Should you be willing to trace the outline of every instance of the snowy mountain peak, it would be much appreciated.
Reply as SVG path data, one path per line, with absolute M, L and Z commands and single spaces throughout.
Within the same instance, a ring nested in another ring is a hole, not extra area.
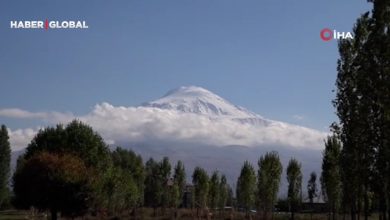
M 217 96 L 208 90 L 201 87 L 195 86 L 181 86 L 181 87 L 168 91 L 163 97 L 163 98 L 169 96 L 183 96 L 187 97 L 192 96 L 196 96 L 198 97 L 210 95 L 208 96 Z
M 232 104 L 226 100 L 215 94 L 201 87 L 193 86 L 183 86 L 176 89 L 169 91 L 166 95 L 159 99 L 142 105 L 145 107 L 153 107 L 163 109 L 178 110 L 176 111 L 187 113 L 192 113 L 204 115 L 211 117 L 227 116 L 237 118 L 260 118 L 260 116 L 241 107 Z

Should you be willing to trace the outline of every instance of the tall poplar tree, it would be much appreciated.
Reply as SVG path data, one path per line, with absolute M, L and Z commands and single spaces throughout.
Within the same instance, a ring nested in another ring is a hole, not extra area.
M 268 218 L 268 214 L 269 212 L 273 213 L 273 210 L 279 189 L 280 181 L 283 168 L 281 163 L 277 151 L 267 153 L 263 156 L 261 156 L 258 162 L 258 166 L 259 168 L 257 178 L 257 202 L 259 206 L 259 211 L 263 211 L 263 218 L 266 219 Z
M 372 12 L 363 14 L 357 21 L 353 31 L 355 39 L 340 40 L 339 45 L 340 58 L 338 62 L 337 93 L 334 102 L 340 122 L 336 128 L 343 145 L 341 153 L 341 158 L 343 193 L 343 205 L 350 207 L 351 219 L 354 219 L 363 212 L 366 220 L 368 219 L 370 207 L 370 194 L 375 193 L 379 199 L 376 203 L 380 206 L 382 220 L 390 218 L 390 180 L 390 140 L 390 35 L 389 31 L 390 23 L 390 0 L 371 0 L 374 6 Z
M 218 171 L 214 171 L 210 179 L 209 184 L 209 194 L 208 192 L 209 200 L 209 208 L 213 209 L 213 210 L 217 208 L 220 197 L 220 188 L 219 190 L 220 184 L 220 176 Z
M 4 203 L 8 200 L 9 196 L 9 190 L 8 186 L 10 175 L 10 164 L 11 150 L 10 146 L 8 133 L 7 129 L 5 125 L 2 125 L 0 131 L 0 208 L 2 207 Z
M 222 175 L 220 180 L 219 193 L 220 196 L 219 197 L 218 208 L 221 210 L 223 210 L 225 207 L 227 203 L 229 190 L 229 185 L 227 184 L 227 180 L 225 175 Z
M 237 199 L 238 205 L 246 210 L 247 216 L 249 212 L 254 206 L 255 204 L 256 178 L 256 177 L 254 169 L 252 165 L 247 161 L 246 160 L 244 164 L 242 167 L 240 175 L 237 182 L 237 190 L 236 188 Z
M 192 177 L 192 182 L 194 186 L 194 199 L 195 205 L 197 208 L 197 214 L 199 218 L 200 216 L 200 212 L 198 211 L 205 209 L 207 206 L 207 201 L 209 189 L 209 178 L 206 171 L 202 168 L 197 166 L 194 170 Z
M 382 220 L 390 219 L 390 1 L 386 0 L 370 0 L 373 4 L 370 32 L 367 42 L 366 50 L 368 51 L 367 58 L 369 61 L 365 66 L 365 72 L 370 80 L 371 87 L 368 94 L 372 97 L 372 101 L 369 106 L 374 116 L 370 121 L 371 139 L 375 140 L 376 162 L 375 166 L 377 175 L 373 179 L 375 184 L 374 191 L 378 194 Z
M 183 199 L 185 187 L 186 187 L 186 177 L 185 168 L 183 162 L 179 160 L 176 165 L 174 169 L 174 174 L 173 179 L 174 177 L 174 183 L 177 185 L 179 194 L 178 196 L 179 198 L 179 205 L 180 205 Z
M 329 211 L 331 217 L 332 215 L 334 220 L 336 217 L 336 212 L 338 209 L 340 204 L 341 190 L 340 164 L 340 156 L 341 146 L 339 141 L 338 141 L 336 136 L 328 137 L 325 143 L 325 149 L 323 153 L 322 169 L 321 180 L 321 184 L 322 192 L 324 199 L 329 205 Z
M 296 159 L 292 158 L 290 160 L 288 165 L 286 175 L 287 173 L 288 189 L 288 200 L 290 208 L 291 215 L 291 219 L 294 220 L 295 216 L 295 212 L 297 211 L 302 199 L 302 180 L 301 165 Z

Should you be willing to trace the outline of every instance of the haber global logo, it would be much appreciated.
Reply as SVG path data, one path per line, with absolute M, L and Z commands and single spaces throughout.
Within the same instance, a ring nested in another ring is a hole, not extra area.
M 47 19 L 45 20 L 33 20 L 29 21 L 25 20 L 23 21 L 19 21 L 13 20 L 15 21 L 10 21 L 10 28 L 13 29 L 46 29 L 44 30 L 53 29 L 88 29 L 89 27 L 86 21 L 82 20 L 76 20 L 78 21 L 72 20 L 62 20 L 64 21 L 53 20 L 51 21 Z
M 353 36 L 351 32 L 341 32 L 334 30 L 332 30 L 328 28 L 325 28 L 321 30 L 320 35 L 321 39 L 324 41 L 336 40 L 345 39 L 353 39 Z

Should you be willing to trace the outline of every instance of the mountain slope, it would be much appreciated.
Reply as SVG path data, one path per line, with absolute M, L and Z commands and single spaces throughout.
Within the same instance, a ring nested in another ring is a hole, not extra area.
M 181 114 L 193 114 L 187 117 L 199 116 L 198 118 L 206 117 L 212 121 L 224 123 L 228 126 L 232 122 L 238 122 L 239 125 L 230 125 L 239 131 L 239 129 L 248 130 L 247 133 L 260 132 L 269 136 L 261 138 L 261 133 L 255 142 L 258 144 L 261 143 L 260 139 L 264 141 L 272 144 L 276 143 L 283 144 L 283 138 L 295 137 L 305 139 L 308 137 L 317 136 L 315 142 L 322 144 L 322 140 L 325 134 L 312 129 L 277 121 L 267 119 L 245 108 L 235 105 L 215 94 L 203 88 L 194 86 L 183 86 L 170 91 L 160 99 L 142 104 L 141 107 L 171 111 Z M 228 144 L 241 144 L 239 143 L 225 143 Z M 247 136 L 244 134 L 239 136 Z

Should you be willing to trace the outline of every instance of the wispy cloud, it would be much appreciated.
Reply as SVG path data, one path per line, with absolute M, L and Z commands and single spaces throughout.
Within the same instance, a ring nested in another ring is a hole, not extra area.
M 298 120 L 296 121 L 301 121 L 305 119 L 305 116 L 301 115 L 293 115 L 293 119 Z
M 64 113 L 52 111 L 53 112 L 32 112 L 17 108 L 3 108 L 5 109 L 0 109 L 0 117 L 14 118 L 19 119 L 36 119 L 55 123 L 59 122 L 68 121 L 75 117 L 72 113 Z

